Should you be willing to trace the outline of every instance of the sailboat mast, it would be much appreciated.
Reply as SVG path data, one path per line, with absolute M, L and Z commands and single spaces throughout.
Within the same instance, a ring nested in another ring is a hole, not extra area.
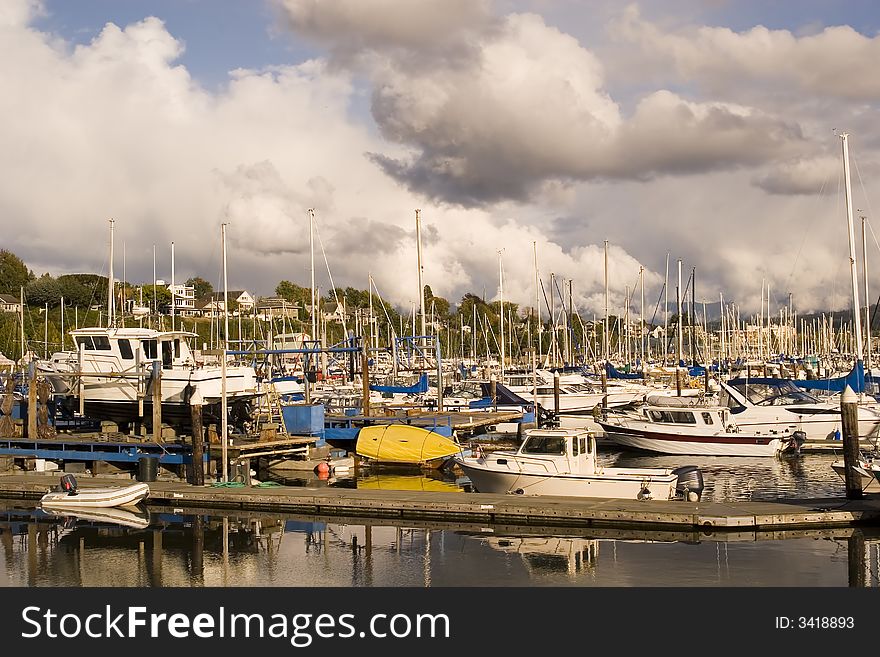
M 857 268 L 856 264 L 851 185 L 850 174 L 848 140 L 848 134 L 843 132 L 840 136 L 842 143 L 842 153 L 844 169 L 845 187 L 845 195 L 848 229 L 850 265 L 853 303 L 854 332 L 856 353 L 858 362 L 863 362 L 862 341 L 860 315 L 860 308 L 857 278 Z
M 667 364 L 668 346 L 668 313 L 669 291 L 669 252 L 666 255 L 665 279 L 664 288 L 664 323 L 663 342 L 664 346 L 663 357 L 663 364 Z
M 222 443 L 222 482 L 228 481 L 228 447 L 228 425 L 226 364 L 227 358 L 229 327 L 228 293 L 226 246 L 226 223 L 221 224 L 222 244 L 223 276 L 224 326 L 223 347 L 221 357 L 221 383 Z
M 609 359 L 609 349 L 610 345 L 609 330 L 609 321 L 608 317 L 609 307 L 608 276 L 608 241 L 604 240 L 604 282 L 605 286 L 604 313 L 603 348 L 603 353 L 604 359 L 607 363 Z
M 639 327 L 639 346 L 641 362 L 644 369 L 645 365 L 645 353 L 644 334 L 645 330 L 644 315 L 645 306 L 644 287 L 644 279 L 643 275 L 644 271 L 644 267 L 640 265 L 639 278 L 641 301 Z
M 867 357 L 866 366 L 869 372 L 872 364 L 871 343 L 870 308 L 868 282 L 867 247 L 866 236 L 866 217 L 861 215 L 863 254 L 864 283 L 866 304 L 865 313 L 865 336 Z
M 425 297 L 424 291 L 423 276 L 422 253 L 420 222 L 420 209 L 415 209 L 416 226 L 417 254 L 419 297 L 419 307 L 421 319 L 421 335 L 426 335 Z M 415 322 L 412 329 L 415 333 Z
M 311 303 L 311 340 L 317 339 L 317 324 L 315 282 L 314 247 L 314 209 L 308 209 L 309 223 L 310 257 L 310 281 L 311 291 L 310 295 Z
M 683 336 L 682 313 L 682 302 L 681 298 L 682 288 L 682 271 L 681 267 L 682 263 L 681 259 L 677 259 L 678 271 L 678 284 L 676 292 L 677 310 L 678 315 L 677 324 L 677 338 L 676 361 L 676 367 L 678 367 L 682 357 L 683 349 Z
M 176 320 L 175 316 L 176 300 L 175 275 L 174 243 L 172 240 L 171 245 L 171 318 L 171 329 L 173 332 L 176 328 Z
M 501 343 L 500 347 L 501 363 L 501 380 L 503 384 L 505 369 L 505 355 L 504 316 L 503 278 L 503 261 L 502 259 L 503 249 L 498 251 L 499 259 L 499 275 L 500 297 L 500 335 Z
M 107 327 L 110 328 L 113 326 L 114 318 L 114 277 L 113 270 L 114 248 L 114 225 L 115 221 L 111 218 L 109 221 L 110 225 L 110 249 L 109 260 L 108 283 L 108 299 L 107 312 L 108 310 Z
M 538 362 L 541 362 L 541 353 L 542 349 L 541 340 L 541 316 L 539 294 L 539 279 L 536 241 L 533 241 L 534 270 L 535 280 L 535 297 L 536 301 L 535 305 L 535 309 L 537 317 L 536 329 L 537 357 Z

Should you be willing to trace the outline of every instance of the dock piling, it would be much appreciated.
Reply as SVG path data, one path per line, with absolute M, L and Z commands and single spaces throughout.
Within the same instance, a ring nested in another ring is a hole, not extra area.
M 161 385 L 161 361 L 153 361 L 152 368 L 152 421 L 153 437 L 155 442 L 162 443 Z
M 199 486 L 204 485 L 204 474 L 203 453 L 204 436 L 202 416 L 202 405 L 194 403 L 191 407 L 192 435 L 192 474 L 190 483 Z
M 858 406 L 858 397 L 848 385 L 841 396 L 841 424 L 845 471 L 844 479 L 847 499 L 861 499 L 863 495 L 859 477 L 854 469 L 859 463 Z

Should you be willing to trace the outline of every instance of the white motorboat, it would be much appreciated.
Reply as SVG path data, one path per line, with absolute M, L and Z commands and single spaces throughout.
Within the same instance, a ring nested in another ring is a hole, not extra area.
M 41 506 L 45 508 L 60 509 L 133 507 L 149 496 L 149 486 L 145 483 L 138 483 L 125 486 L 85 488 L 80 490 L 74 476 L 69 474 L 63 476 L 58 489 L 46 493 L 41 499 Z
M 186 428 L 191 427 L 191 404 L 203 404 L 205 423 L 219 422 L 223 386 L 221 365 L 200 362 L 186 340 L 197 336 L 193 333 L 182 331 L 158 331 L 146 328 L 113 328 L 91 327 L 70 331 L 78 350 L 57 352 L 49 360 L 38 363 L 39 372 L 52 384 L 56 396 L 63 396 L 74 402 L 82 393 L 85 415 L 92 418 L 117 422 L 151 421 L 154 390 L 157 386 L 161 398 L 163 422 Z M 250 415 L 250 404 L 259 394 L 255 370 L 250 366 L 231 366 L 226 367 L 226 393 L 234 425 Z
M 764 433 L 773 430 L 782 433 L 786 428 L 789 432 L 802 431 L 808 440 L 824 440 L 840 436 L 842 427 L 839 403 L 823 402 L 794 385 L 792 380 L 765 378 L 740 379 L 719 382 L 718 405 L 729 408 L 731 416 L 742 431 Z M 880 412 L 861 403 L 858 407 L 858 425 L 860 438 L 876 436 L 880 427 Z
M 798 450 L 805 440 L 805 434 L 796 431 L 769 429 L 762 431 L 742 431 L 732 419 L 728 407 L 684 406 L 679 407 L 646 405 L 632 412 L 609 414 L 605 420 L 598 421 L 608 439 L 621 446 L 664 454 L 679 455 L 742 456 L 763 456 L 770 457 L 785 452 Z
M 695 465 L 676 468 L 621 468 L 598 466 L 595 435 L 583 430 L 555 429 L 534 429 L 526 432 L 524 441 L 516 452 L 495 451 L 489 454 L 467 457 L 461 455 L 454 457 L 455 462 L 469 478 L 477 492 L 635 499 L 683 499 L 698 500 L 703 490 L 702 472 Z

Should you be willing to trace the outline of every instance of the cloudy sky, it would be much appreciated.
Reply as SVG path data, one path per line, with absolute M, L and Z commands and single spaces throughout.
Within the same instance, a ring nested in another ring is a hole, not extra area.
M 221 223 L 227 222 L 229 285 L 269 295 L 281 278 L 309 284 L 308 208 L 315 208 L 317 284 L 365 288 L 371 274 L 381 294 L 404 308 L 417 300 L 415 210 L 421 209 L 424 282 L 454 303 L 468 290 L 497 299 L 502 262 L 505 300 L 534 305 L 534 249 L 542 278 L 571 280 L 576 305 L 586 314 L 604 312 L 604 242 L 608 240 L 612 312 L 622 312 L 626 287 L 637 287 L 642 266 L 650 317 L 668 272 L 673 301 L 680 258 L 685 278 L 696 268 L 697 300 L 736 300 L 746 312 L 756 310 L 766 280 L 775 305 L 792 303 L 803 312 L 851 305 L 840 131 L 849 133 L 857 248 L 861 261 L 860 216 L 868 216 L 868 258 L 873 297 L 880 292 L 880 218 L 872 209 L 880 175 L 880 74 L 880 9 L 873 0 L 824 1 L 680 0 L 405 0 L 4 0 L 0 6 L 0 245 L 21 256 L 36 274 L 108 270 L 109 218 L 115 218 L 115 273 L 136 282 L 151 280 L 155 244 L 159 277 L 169 279 L 172 240 L 177 281 L 196 274 L 221 285 Z

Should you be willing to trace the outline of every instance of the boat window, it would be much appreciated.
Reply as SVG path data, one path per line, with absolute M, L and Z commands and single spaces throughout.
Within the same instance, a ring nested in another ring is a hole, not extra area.
M 548 454 L 565 455 L 565 441 L 564 437 L 558 436 L 530 436 L 527 440 L 522 449 L 522 453 L 535 454 Z
M 583 453 L 587 453 L 587 448 L 588 442 L 586 438 L 582 436 L 579 440 L 580 444 L 580 452 Z
M 174 357 L 176 358 L 180 358 L 180 340 L 181 339 L 177 338 L 174 341 Z
M 649 413 L 650 417 L 653 422 L 664 423 L 671 423 L 675 422 L 675 421 L 670 411 L 651 410 Z
M 710 412 L 703 412 L 702 415 L 705 424 L 710 425 L 714 423 Z
M 696 419 L 693 413 L 686 411 L 671 411 L 671 414 L 675 423 L 688 424 L 696 424 Z
M 94 344 L 94 348 L 97 350 L 104 350 L 108 351 L 111 350 L 110 339 L 106 336 L 92 336 Z
M 577 440 L 573 440 L 572 446 L 573 452 L 573 456 L 578 456 L 579 454 L 579 441 Z
M 164 368 L 170 368 L 172 365 L 172 343 L 166 340 L 161 342 L 162 356 L 162 364 Z
M 158 358 L 157 351 L 157 340 L 153 339 L 146 340 L 142 340 L 142 345 L 145 356 L 147 360 L 155 360 Z
M 77 336 L 76 339 L 77 344 L 86 350 L 94 350 L 94 347 L 91 336 Z
M 133 352 L 130 343 L 129 339 L 119 339 L 118 342 L 121 357 L 124 359 L 129 360 L 133 359 Z

